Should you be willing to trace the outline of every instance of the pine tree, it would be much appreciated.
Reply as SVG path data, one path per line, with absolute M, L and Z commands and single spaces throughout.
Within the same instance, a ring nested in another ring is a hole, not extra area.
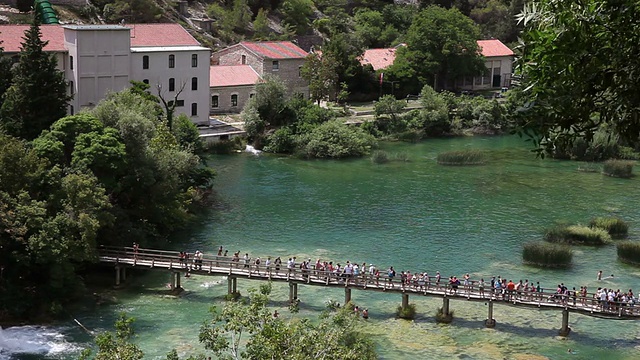
M 12 82 L 12 73 L 11 71 L 12 63 L 11 59 L 3 55 L 3 51 L 2 42 L 0 42 L 0 109 L 3 102 L 3 98 L 5 93 L 10 86 Z
M 0 126 L 10 135 L 30 140 L 35 138 L 57 120 L 66 115 L 67 103 L 71 98 L 67 93 L 67 85 L 63 73 L 56 69 L 57 62 L 54 54 L 45 53 L 43 49 L 49 43 L 42 40 L 40 28 L 40 11 L 36 9 L 31 27 L 25 34 L 19 61 L 14 70 L 13 84 L 6 91 L 0 112 Z

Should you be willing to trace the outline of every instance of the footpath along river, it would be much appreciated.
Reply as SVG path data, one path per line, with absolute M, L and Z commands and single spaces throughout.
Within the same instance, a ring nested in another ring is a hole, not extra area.
M 428 141 L 417 144 L 393 143 L 381 146 L 390 153 L 406 152 L 409 161 L 375 165 L 368 159 L 336 161 L 311 161 L 247 153 L 210 157 L 210 164 L 217 170 L 215 206 L 193 228 L 175 235 L 170 245 L 177 250 L 215 252 L 218 246 L 254 256 L 274 256 L 349 261 L 373 263 L 384 270 L 392 265 L 399 270 L 441 272 L 444 276 L 470 274 L 473 279 L 500 275 L 514 280 L 529 279 L 552 289 L 561 281 L 571 287 L 587 285 L 591 291 L 600 286 L 640 291 L 640 269 L 617 262 L 615 245 L 598 248 L 574 247 L 574 266 L 565 270 L 543 270 L 521 264 L 521 244 L 540 239 L 544 228 L 559 220 L 586 224 L 594 216 L 619 216 L 631 224 L 630 238 L 640 238 L 640 178 L 625 180 L 577 171 L 580 163 L 536 158 L 527 143 L 516 137 L 476 137 Z M 452 300 L 455 319 L 451 325 L 437 325 L 433 316 L 442 301 L 412 295 L 409 301 L 417 305 L 418 317 L 414 322 L 395 319 L 395 310 L 401 301 L 400 295 L 354 291 L 352 297 L 357 305 L 368 308 L 371 318 L 360 327 L 376 341 L 381 359 L 640 359 L 640 323 L 636 321 L 612 321 L 571 314 L 570 323 L 573 331 L 567 339 L 556 336 L 561 323 L 561 313 L 495 306 L 496 329 L 485 329 L 486 305 Z M 135 317 L 136 341 L 146 354 L 145 359 L 163 359 L 172 347 L 182 355 L 201 351 L 196 335 L 210 305 L 221 304 L 227 288 L 223 278 L 193 276 L 182 281 L 186 291 L 181 297 L 166 296 L 167 274 L 136 272 L 125 288 L 114 292 L 119 304 L 79 310 L 73 315 L 92 330 L 111 329 L 118 312 L 124 311 Z M 70 321 L 49 328 L 6 328 L 0 334 L 0 359 L 73 359 L 91 339 Z M 317 316 L 329 299 L 343 301 L 343 291 L 300 285 L 301 316 Z M 441 167 L 434 161 L 439 152 L 455 149 L 482 149 L 489 155 L 487 165 L 466 167 Z M 274 283 L 272 307 L 287 317 L 288 287 Z M 240 280 L 237 285 L 242 293 L 259 283 Z M 597 270 L 616 275 L 613 279 L 596 281 Z M 15 340 L 40 335 L 31 345 Z M 29 347 L 16 355 L 16 347 Z

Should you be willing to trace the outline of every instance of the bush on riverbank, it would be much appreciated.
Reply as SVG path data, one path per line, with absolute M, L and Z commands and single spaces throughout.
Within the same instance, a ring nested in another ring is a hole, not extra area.
M 437 163 L 441 165 L 478 165 L 483 164 L 487 161 L 485 155 L 481 150 L 461 150 L 459 151 L 452 151 L 441 153 L 437 155 Z
M 634 162 L 625 160 L 609 160 L 604 163 L 602 172 L 606 175 L 614 177 L 625 178 L 629 178 L 633 176 L 632 172 L 633 170 Z
M 626 241 L 622 241 L 617 244 L 617 254 L 619 259 L 624 262 L 629 263 L 636 265 L 640 265 L 640 242 Z
M 616 217 L 598 217 L 591 220 L 589 224 L 590 228 L 599 228 L 605 230 L 610 234 L 612 238 L 623 238 L 627 236 L 628 232 L 629 225 L 624 221 Z
M 524 263 L 544 267 L 567 267 L 571 265 L 573 253 L 569 246 L 563 245 L 540 242 L 532 242 L 524 245 L 522 255 Z
M 416 308 L 415 304 L 411 303 L 405 308 L 401 307 L 403 306 L 398 306 L 397 311 L 396 313 L 398 317 L 402 319 L 411 320 L 415 319 L 416 315 Z
M 375 139 L 358 127 L 354 127 L 343 124 L 338 121 L 329 121 L 316 127 L 308 133 L 301 135 L 298 144 L 298 152 L 303 156 L 309 158 L 338 158 L 355 157 L 365 155 L 369 153 L 372 147 L 376 145 Z
M 611 237 L 607 231 L 600 228 L 594 228 L 578 225 L 557 224 L 552 227 L 545 230 L 544 239 L 549 242 L 586 245 L 594 245 L 594 246 L 607 244 L 611 241 Z

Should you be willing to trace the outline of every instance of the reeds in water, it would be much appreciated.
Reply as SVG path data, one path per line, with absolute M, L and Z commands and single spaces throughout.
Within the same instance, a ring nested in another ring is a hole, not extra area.
M 620 239 L 626 237 L 628 233 L 629 225 L 624 221 L 616 217 L 598 217 L 591 220 L 589 224 L 590 228 L 599 228 L 605 230 L 610 234 L 612 238 Z
M 640 265 L 640 242 L 628 241 L 622 241 L 617 244 L 617 254 L 619 259 L 624 262 L 629 263 L 636 265 Z
M 587 226 L 558 224 L 546 230 L 544 234 L 544 240 L 549 242 L 585 245 L 591 245 L 595 246 L 599 245 L 603 245 L 611 242 L 611 236 L 606 230 L 599 228 L 592 228 Z
M 486 156 L 482 151 L 478 150 L 460 150 L 458 151 L 451 151 L 438 154 L 437 159 L 437 163 L 441 165 L 480 165 L 486 163 Z
M 416 308 L 415 304 L 410 303 L 406 308 L 401 307 L 400 305 L 397 309 L 397 316 L 400 318 L 404 319 L 411 320 L 415 319 L 416 315 Z
M 606 160 L 603 165 L 603 171 L 602 169 L 603 174 L 614 177 L 629 178 L 633 176 L 632 172 L 633 170 L 634 162 L 626 160 Z
M 522 256 L 525 263 L 542 267 L 567 267 L 571 265 L 573 254 L 572 250 L 568 245 L 553 244 L 541 242 L 533 242 L 531 243 L 526 243 L 523 248 Z

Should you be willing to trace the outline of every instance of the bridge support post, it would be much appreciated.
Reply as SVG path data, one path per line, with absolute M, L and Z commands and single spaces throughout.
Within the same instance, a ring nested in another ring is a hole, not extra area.
M 488 305 L 488 317 L 485 321 L 485 326 L 488 328 L 493 328 L 496 326 L 496 322 L 494 318 L 493 317 L 493 305 L 494 305 L 493 301 L 489 300 Z
M 174 272 L 175 284 L 175 289 L 180 289 L 181 287 L 181 285 L 180 272 Z
M 445 297 L 444 296 L 443 301 L 442 314 L 445 316 L 449 316 L 449 298 Z
M 297 284 L 295 283 L 290 282 L 289 285 L 289 301 L 290 303 L 294 303 L 298 298 L 297 293 Z
M 408 308 L 409 304 L 409 294 L 403 293 L 402 296 L 402 304 L 401 306 L 403 310 L 407 308 Z
M 345 305 L 351 301 L 351 288 L 346 287 L 345 290 L 345 301 L 344 303 Z
M 237 292 L 237 278 L 232 276 L 229 276 L 228 279 L 228 294 L 233 294 Z
M 560 330 L 559 331 L 559 335 L 564 337 L 568 336 L 571 331 L 571 330 L 568 323 L 569 323 L 569 310 L 565 308 L 562 312 L 562 326 Z
M 121 282 L 121 276 L 120 267 L 121 266 L 117 265 L 115 267 L 116 274 L 115 272 L 115 287 L 120 286 Z
M 122 273 L 121 275 L 121 279 L 123 282 L 126 281 L 126 267 L 122 267 L 121 269 Z

